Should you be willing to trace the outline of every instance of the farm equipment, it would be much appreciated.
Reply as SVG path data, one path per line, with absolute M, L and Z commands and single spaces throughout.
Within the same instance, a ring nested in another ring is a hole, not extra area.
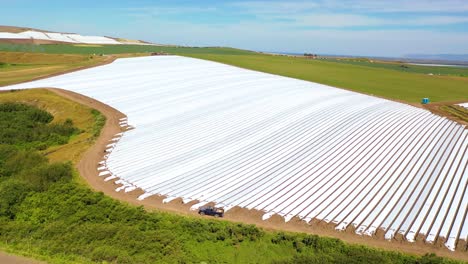
M 200 210 L 197 212 L 201 215 L 210 215 L 216 217 L 223 217 L 224 215 L 224 210 L 225 209 L 212 206 L 204 206 L 198 209 Z

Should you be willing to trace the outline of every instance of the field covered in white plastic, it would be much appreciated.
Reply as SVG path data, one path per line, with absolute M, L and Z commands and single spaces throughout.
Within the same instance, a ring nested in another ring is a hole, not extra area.
M 18 33 L 14 33 L 0 32 L 0 39 L 27 39 L 42 40 L 62 42 L 70 43 L 83 44 L 121 44 L 121 43 L 111 38 L 99 36 L 85 36 L 77 34 L 55 33 L 43 32 L 35 31 L 29 30 L 31 31 L 26 31 Z
M 459 104 L 458 105 L 468 109 L 468 101 L 467 103 L 463 103 Z
M 108 145 L 112 151 L 100 169 L 102 175 L 109 180 L 118 178 L 126 192 L 140 187 L 147 193 L 140 198 L 155 194 L 167 195 L 166 202 L 181 196 L 185 202 L 199 201 L 193 209 L 211 201 L 228 209 L 237 206 L 264 211 L 264 220 L 275 214 L 283 216 L 286 221 L 298 217 L 308 222 L 314 219 L 334 224 L 338 230 L 354 227 L 358 235 L 373 235 L 381 229 L 388 240 L 400 234 L 410 242 L 420 238 L 431 243 L 442 240 L 449 249 L 465 248 L 468 235 L 467 211 L 468 207 L 468 130 L 463 126 L 419 108 L 353 92 L 304 81 L 247 70 L 208 61 L 172 56 L 120 59 L 111 64 L 38 81 L 3 88 L 57 87 L 87 95 L 114 107 L 128 116 L 128 123 L 136 128 L 114 138 L 118 143 Z

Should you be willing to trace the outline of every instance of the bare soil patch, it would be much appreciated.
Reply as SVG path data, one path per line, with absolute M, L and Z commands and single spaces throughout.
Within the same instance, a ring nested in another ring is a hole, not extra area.
M 40 261 L 29 259 L 24 257 L 12 255 L 8 254 L 9 253 L 0 252 L 0 263 L 9 264 L 36 264 L 45 263 Z
M 460 124 L 467 126 L 466 128 L 468 128 L 468 122 L 454 115 L 449 112 L 443 110 L 441 107 L 446 106 L 450 106 L 466 102 L 466 100 L 461 101 L 441 102 L 430 103 L 422 106 L 426 109 L 428 110 L 432 113 L 440 116 L 445 117 Z

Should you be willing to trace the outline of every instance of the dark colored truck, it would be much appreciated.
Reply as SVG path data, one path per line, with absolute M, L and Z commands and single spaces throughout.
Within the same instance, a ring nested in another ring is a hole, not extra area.
M 216 217 L 223 217 L 224 215 L 224 210 L 225 209 L 212 206 L 202 206 L 204 207 L 200 207 L 198 213 L 201 215 L 210 215 Z

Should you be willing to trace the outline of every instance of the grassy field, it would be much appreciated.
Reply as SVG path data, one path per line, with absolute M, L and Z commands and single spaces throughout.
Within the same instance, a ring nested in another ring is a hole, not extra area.
M 134 207 L 92 191 L 72 178 L 72 168 L 68 162 L 74 157 L 61 156 L 52 163 L 43 157 L 44 152 L 40 153 L 33 149 L 24 149 L 16 145 L 0 144 L 0 248 L 14 253 L 37 258 L 53 263 L 278 263 L 437 263 L 454 263 L 458 262 L 429 255 L 421 257 L 347 244 L 337 239 L 304 234 L 266 231 L 254 226 L 202 218 L 188 217 L 160 212 L 147 212 L 141 207 Z M 30 90 L 0 93 L 0 110 L 4 102 L 20 102 L 45 110 L 55 116 L 50 125 L 69 119 L 91 143 L 100 121 L 90 108 L 75 103 L 45 90 Z M 17 136 L 36 127 L 26 128 L 30 122 L 23 122 L 12 135 Z M 76 138 L 72 138 L 63 147 L 80 154 L 81 149 L 75 149 Z M 14 120 L 26 120 L 35 116 L 19 114 Z M 0 121 L 8 124 L 8 118 Z
M 255 55 L 246 55 L 230 56 L 214 54 L 184 54 L 184 55 L 223 63 L 240 67 L 319 83 L 372 95 L 414 103 L 419 103 L 423 97 L 429 97 L 432 102 L 468 100 L 468 78 L 448 76 L 429 76 L 425 74 L 402 72 L 384 68 L 372 67 L 336 62 L 281 56 Z
M 468 77 L 468 67 L 458 67 L 436 66 L 431 66 L 413 65 L 400 62 L 384 61 L 378 61 L 367 59 L 339 59 L 327 58 L 326 61 L 333 62 L 349 64 L 353 65 L 370 67 L 375 68 L 379 68 L 393 70 L 403 72 L 424 74 L 443 75 L 464 77 Z
M 13 52 L 0 52 L 0 86 L 21 82 L 50 75 L 96 65 L 102 64 L 107 62 L 111 59 L 109 57 L 101 56 L 78 55 L 72 54 L 45 54 L 35 53 Z
M 207 48 L 193 48 L 187 47 L 165 46 L 137 45 L 78 45 L 56 44 L 39 45 L 17 44 L 4 44 L 0 43 L 0 51 L 8 51 L 23 52 L 38 53 L 61 54 L 82 54 L 86 55 L 101 54 L 139 53 L 164 52 L 174 54 L 221 54 L 231 55 L 252 54 L 253 52 L 238 49 L 230 48 L 213 47 Z
M 228 48 L 199 48 L 155 46 L 121 45 L 93 46 L 59 45 L 22 45 L 0 44 L 0 51 L 19 51 L 31 54 L 37 53 L 58 54 L 57 56 L 66 56 L 62 54 L 76 54 L 84 56 L 92 56 L 92 54 L 114 54 L 148 52 L 163 52 L 214 61 L 245 68 L 315 82 L 368 94 L 411 103 L 419 103 L 423 97 L 429 97 L 432 102 L 463 101 L 468 101 L 468 69 L 444 67 L 409 66 L 403 69 L 399 63 L 374 63 L 364 60 L 312 60 L 304 58 L 281 56 L 272 56 L 243 50 Z M 6 67 L 0 67 L 0 86 L 20 79 L 26 80 L 34 75 L 44 75 L 42 66 L 25 65 L 16 67 L 17 72 L 25 71 L 24 75 L 13 77 L 9 77 L 15 69 Z M 64 69 L 48 68 L 49 71 L 57 72 Z M 436 69 L 441 75 L 428 75 L 429 71 L 436 73 Z M 48 65 L 48 67 L 58 67 L 55 65 Z M 3 58 L 0 54 L 0 64 Z
M 0 86 L 18 83 L 44 77 L 76 70 L 100 65 L 109 63 L 118 58 L 145 56 L 149 56 L 149 53 L 122 53 L 110 55 L 103 55 L 63 54 L 57 54 L 22 52 L 4 52 L 0 51 Z

